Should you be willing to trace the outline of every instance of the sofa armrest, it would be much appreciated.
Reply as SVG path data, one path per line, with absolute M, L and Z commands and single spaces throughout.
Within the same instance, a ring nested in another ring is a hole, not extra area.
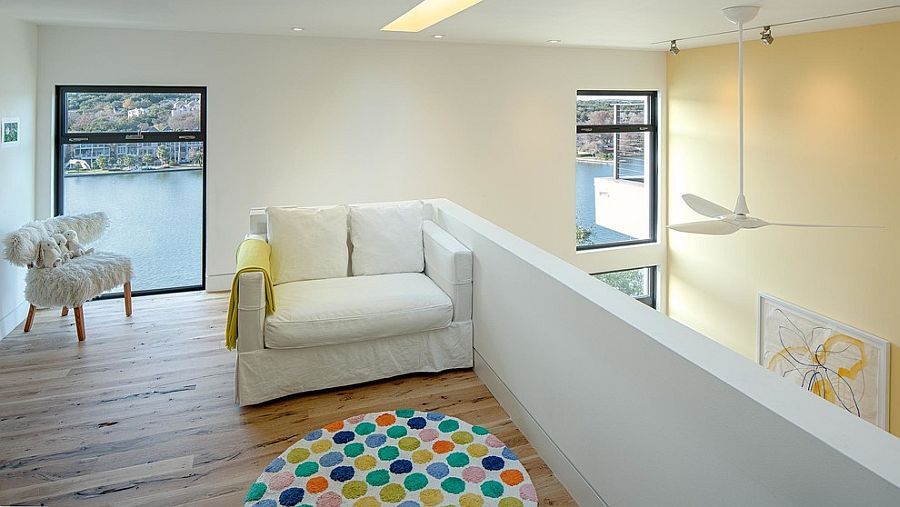
M 264 349 L 264 340 L 263 335 L 266 312 L 266 300 L 264 276 L 262 272 L 248 272 L 240 274 L 238 284 L 238 326 L 237 349 L 239 353 Z
M 472 288 L 473 270 L 473 263 L 472 252 L 450 234 L 429 219 L 423 223 L 423 232 L 425 259 L 425 274 L 449 296 L 453 304 L 453 322 L 464 322 L 472 319 L 472 310 L 473 292 Z

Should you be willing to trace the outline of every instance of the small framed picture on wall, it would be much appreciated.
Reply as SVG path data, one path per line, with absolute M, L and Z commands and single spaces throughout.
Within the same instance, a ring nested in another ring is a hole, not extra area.
M 19 141 L 19 118 L 13 117 L 3 117 L 0 121 L 0 145 L 5 146 L 17 144 Z

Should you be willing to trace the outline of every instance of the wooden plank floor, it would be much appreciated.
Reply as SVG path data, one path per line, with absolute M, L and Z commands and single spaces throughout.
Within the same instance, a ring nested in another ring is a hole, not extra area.
M 543 505 L 575 505 L 570 497 L 472 370 L 430 375 L 414 375 L 353 387 L 295 396 L 254 407 L 240 408 L 233 401 L 234 354 L 224 350 L 223 339 L 227 294 L 194 293 L 136 298 L 133 318 L 125 318 L 121 300 L 96 301 L 85 305 L 87 340 L 80 344 L 76 341 L 73 316 L 59 317 L 59 309 L 39 311 L 32 331 L 26 335 L 20 328 L 0 342 L 0 505 L 241 505 L 246 489 L 266 464 L 303 435 L 330 422 L 361 413 L 402 408 L 437 410 L 488 428 L 516 451 L 533 479 Z

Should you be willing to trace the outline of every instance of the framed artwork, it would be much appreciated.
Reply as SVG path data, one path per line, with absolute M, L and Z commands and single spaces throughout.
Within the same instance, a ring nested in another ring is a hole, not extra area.
M 767 294 L 760 293 L 758 304 L 758 340 L 759 362 L 762 366 L 841 408 L 886 430 L 889 423 L 889 375 L 890 345 L 886 340 Z
M 19 142 L 19 118 L 6 117 L 1 119 L 0 120 L 0 142 L 4 146 L 17 143 Z

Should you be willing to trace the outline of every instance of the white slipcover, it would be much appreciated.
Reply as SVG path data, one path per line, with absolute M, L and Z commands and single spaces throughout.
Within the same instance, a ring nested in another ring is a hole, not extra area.
M 422 227 L 423 217 L 423 205 L 421 201 L 366 205 L 355 205 L 350 207 L 350 237 L 353 247 L 351 267 L 354 276 L 393 273 L 421 273 L 424 268 Z
M 472 252 L 436 224 L 426 220 L 420 227 L 422 238 L 421 252 L 424 272 L 381 275 L 344 277 L 276 285 L 276 313 L 267 316 L 263 275 L 258 272 L 243 273 L 238 280 L 238 353 L 235 378 L 236 398 L 241 405 L 255 404 L 290 394 L 359 383 L 415 372 L 434 372 L 454 368 L 471 368 L 473 364 L 472 284 L 473 262 Z M 259 239 L 271 239 L 260 211 L 251 211 L 250 236 Z M 430 217 L 430 204 L 422 210 Z M 394 203 L 380 206 L 397 206 L 405 203 Z
M 453 302 L 454 314 L 453 321 L 467 321 L 472 319 L 473 297 L 473 268 L 472 253 L 450 234 L 428 219 L 423 225 L 425 268 L 425 274 L 449 296 Z
M 325 279 L 287 283 L 275 287 L 276 311 L 265 319 L 264 346 L 270 349 L 291 349 L 360 341 L 434 330 L 448 327 L 454 314 L 450 298 L 428 277 L 419 273 L 399 273 L 393 274 Z
M 303 280 L 343 277 L 347 276 L 349 256 L 347 246 L 347 209 L 343 205 L 319 208 L 279 207 L 267 208 L 268 240 L 272 246 L 271 263 L 271 273 L 274 285 Z
M 235 378 L 236 400 L 242 407 L 297 393 L 367 382 L 415 372 L 436 372 L 449 369 L 473 367 L 473 321 L 453 322 L 449 327 L 437 330 L 350 343 L 281 350 L 262 349 L 238 353 Z

